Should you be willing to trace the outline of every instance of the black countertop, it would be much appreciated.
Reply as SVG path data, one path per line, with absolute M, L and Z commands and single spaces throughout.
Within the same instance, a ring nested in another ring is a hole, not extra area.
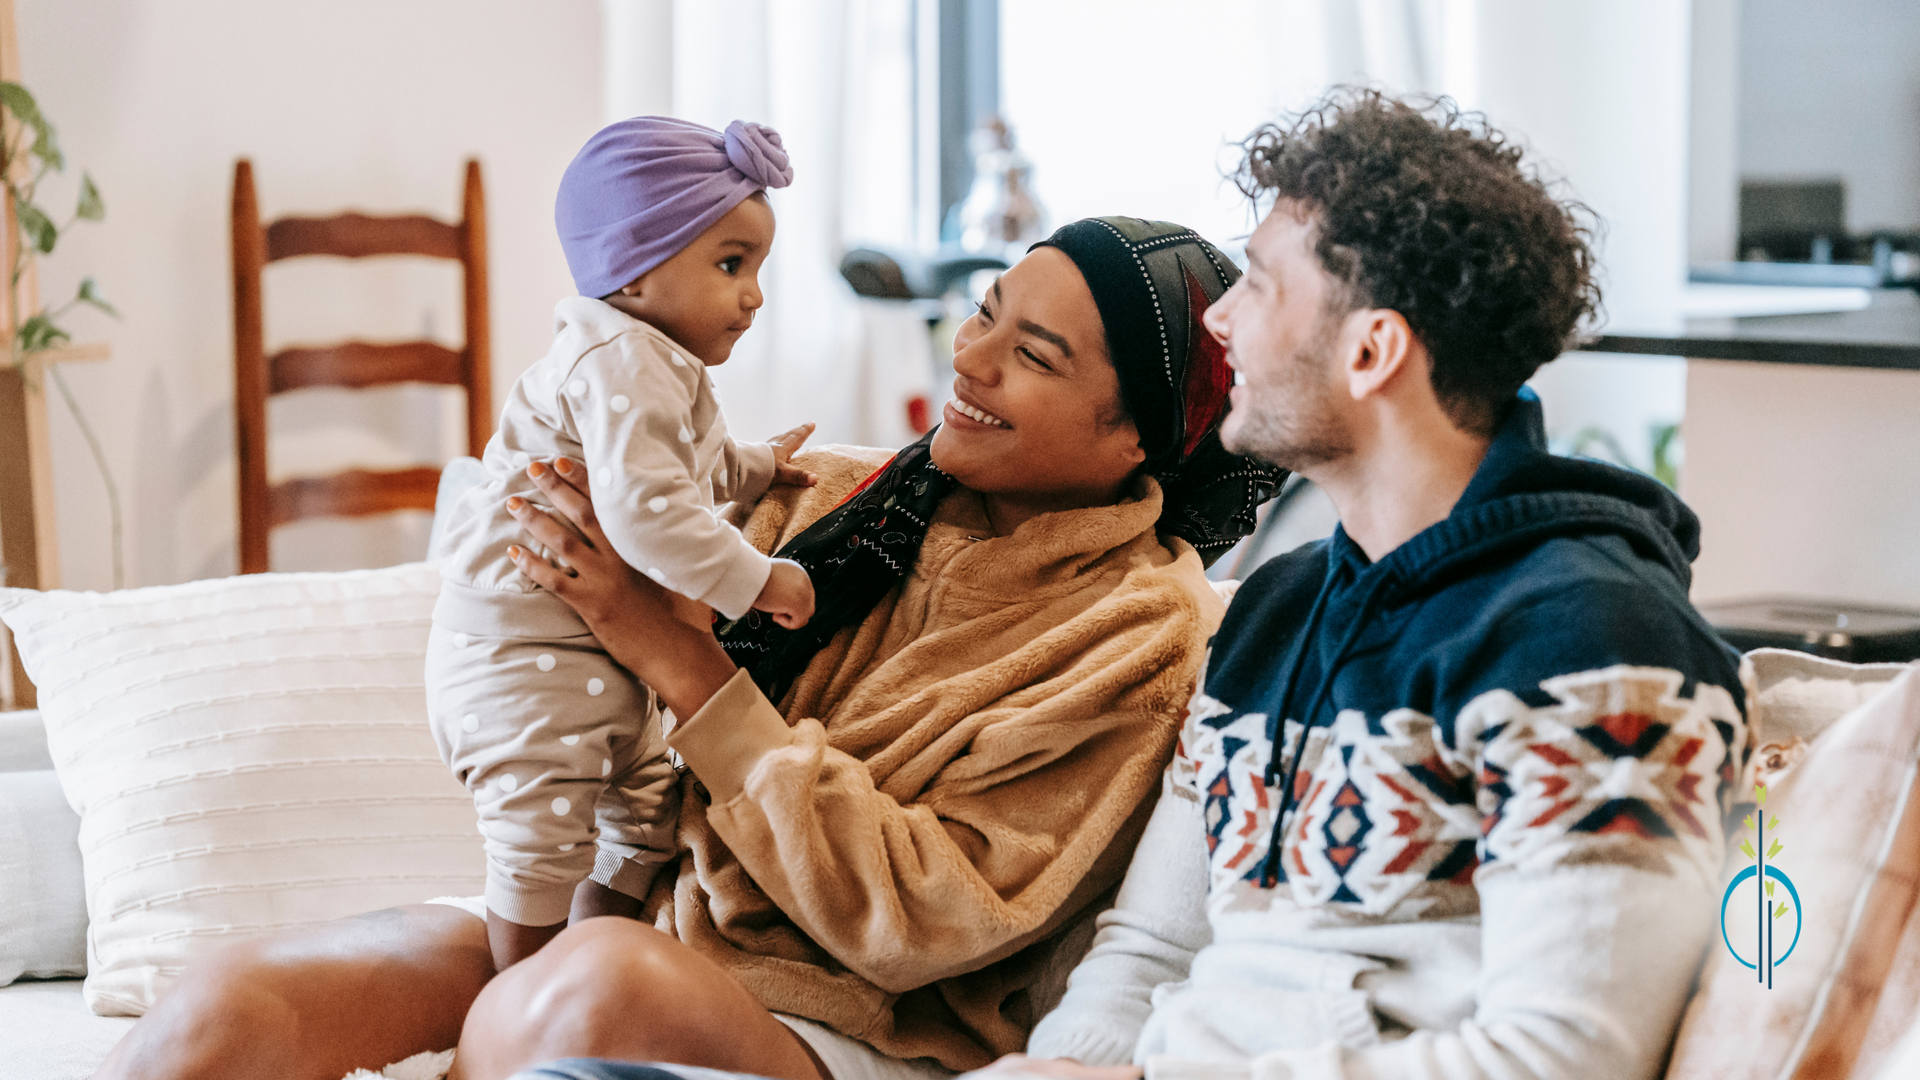
M 1579 347 L 1586 351 L 1833 366 L 1920 370 L 1920 296 L 1907 289 L 1875 291 L 1869 308 L 1848 312 L 1733 318 L 1688 319 L 1679 333 L 1609 327 L 1603 335 Z

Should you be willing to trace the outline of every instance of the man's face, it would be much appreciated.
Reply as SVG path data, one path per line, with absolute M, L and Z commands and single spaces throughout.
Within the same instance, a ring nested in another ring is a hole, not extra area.
M 1240 376 L 1231 393 L 1232 408 L 1220 431 L 1226 449 L 1311 476 L 1315 466 L 1343 459 L 1355 449 L 1346 410 L 1352 405 L 1339 377 L 1338 344 L 1344 320 L 1332 301 L 1338 298 L 1339 284 L 1322 266 L 1313 246 L 1316 228 L 1296 204 L 1282 200 L 1256 229 L 1247 247 L 1249 270 L 1203 317 L 1207 328 L 1225 347 L 1227 360 Z

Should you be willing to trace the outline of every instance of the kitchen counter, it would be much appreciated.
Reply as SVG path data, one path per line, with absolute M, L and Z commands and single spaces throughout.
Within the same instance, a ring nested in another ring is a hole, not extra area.
M 1617 326 L 1579 348 L 1587 351 L 1825 366 L 1920 370 L 1920 297 L 1909 289 L 1876 290 L 1868 307 L 1857 311 L 1734 318 L 1688 318 L 1679 332 L 1646 331 Z

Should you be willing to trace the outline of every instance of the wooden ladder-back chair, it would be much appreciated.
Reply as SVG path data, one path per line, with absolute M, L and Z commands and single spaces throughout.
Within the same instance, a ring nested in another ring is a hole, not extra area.
M 287 217 L 261 225 L 250 162 L 240 158 L 235 167 L 232 207 L 240 573 L 259 573 L 269 569 L 269 532 L 278 525 L 313 516 L 354 516 L 434 506 L 440 469 L 350 470 L 330 477 L 294 479 L 268 488 L 266 410 L 269 395 L 314 386 L 363 387 L 411 382 L 460 386 L 466 390 L 468 452 L 479 458 L 492 430 L 485 213 L 479 162 L 466 162 L 462 221 L 452 224 L 422 215 L 372 217 L 354 211 L 324 218 Z M 265 355 L 261 277 L 266 263 L 308 255 L 344 256 L 413 255 L 457 260 L 463 268 L 465 344 L 457 350 L 429 341 L 374 343 L 355 341 L 320 347 L 294 347 Z

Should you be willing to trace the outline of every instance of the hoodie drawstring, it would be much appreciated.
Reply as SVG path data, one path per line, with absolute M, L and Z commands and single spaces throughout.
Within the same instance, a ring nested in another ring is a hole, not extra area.
M 1374 580 L 1363 595 L 1359 610 L 1327 665 L 1317 686 L 1301 716 L 1301 728 L 1281 792 L 1270 835 L 1269 847 L 1261 877 L 1261 888 L 1276 887 L 1288 813 L 1295 808 L 1295 788 L 1309 734 L 1314 727 L 1319 704 L 1330 692 L 1340 665 L 1364 628 L 1372 608 L 1394 576 L 1382 573 Z M 1332 570 L 1316 599 L 1303 633 L 1279 703 L 1271 759 L 1264 778 L 1269 788 L 1274 785 L 1285 722 L 1285 707 L 1291 697 L 1299 671 L 1304 665 L 1305 654 L 1324 609 L 1333 579 Z

